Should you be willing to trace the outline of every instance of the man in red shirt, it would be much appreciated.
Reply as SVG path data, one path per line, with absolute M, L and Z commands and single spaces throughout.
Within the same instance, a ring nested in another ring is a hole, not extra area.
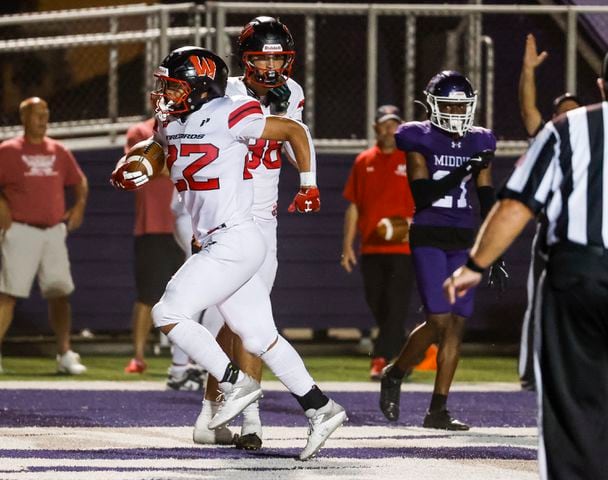
M 361 264 L 366 300 L 379 328 L 379 333 L 374 345 L 370 375 L 373 380 L 379 380 L 383 369 L 387 362 L 398 354 L 405 338 L 405 326 L 413 280 L 409 242 L 405 241 L 389 242 L 377 234 L 377 227 L 382 218 L 400 217 L 410 221 L 413 215 L 414 206 L 407 178 L 405 154 L 396 148 L 394 136 L 397 128 L 402 122 L 398 107 L 385 104 L 378 109 L 375 120 L 376 145 L 358 155 L 342 195 L 350 202 L 345 214 L 343 248 L 340 264 L 349 274 L 357 263 L 354 243 L 358 231 L 361 241 Z
M 0 345 L 12 321 L 16 299 L 29 297 L 34 277 L 38 278 L 41 294 L 48 302 L 49 321 L 56 335 L 58 352 L 57 359 L 57 368 L 60 373 L 80 374 L 86 371 L 86 367 L 81 364 L 79 355 L 70 349 L 71 312 L 69 297 L 74 288 L 65 240 L 68 233 L 78 228 L 82 224 L 88 191 L 87 180 L 70 151 L 56 141 L 46 136 L 49 113 L 48 104 L 42 98 L 32 97 L 20 103 L 20 115 L 24 130 L 24 135 L 3 142 L 0 147 L 0 248 L 2 259 L 0 273 Z M 74 205 L 66 211 L 64 192 L 66 186 L 72 187 L 74 192 Z
M 133 307 L 132 315 L 134 356 L 125 368 L 125 373 L 143 373 L 147 367 L 144 358 L 146 342 L 152 327 L 151 309 L 161 297 L 169 280 L 186 259 L 184 253 L 173 237 L 175 219 L 170 207 L 174 190 L 173 183 L 166 172 L 152 179 L 141 188 L 135 191 L 135 234 L 134 265 L 137 297 Z M 128 129 L 126 138 L 125 153 L 138 142 L 152 137 L 155 119 L 151 118 L 145 121 L 135 124 Z M 170 388 L 179 389 L 182 383 L 190 385 L 185 376 L 188 366 L 187 357 L 183 365 L 172 366 L 167 384 Z

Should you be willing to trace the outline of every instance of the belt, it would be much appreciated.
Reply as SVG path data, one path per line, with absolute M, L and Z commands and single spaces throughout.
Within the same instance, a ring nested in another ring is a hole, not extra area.
M 26 222 L 17 222 L 27 226 L 42 230 L 53 228 L 56 225 L 50 225 L 52 226 L 47 225 L 30 223 Z
M 217 226 L 213 228 L 207 232 L 207 235 L 210 235 L 215 232 L 221 229 L 227 228 L 227 227 L 226 223 L 222 223 L 222 224 Z
M 550 247 L 550 253 L 551 255 L 559 253 L 581 253 L 591 255 L 598 257 L 608 257 L 608 250 L 600 246 L 590 245 L 584 245 L 568 241 L 560 242 Z
M 222 229 L 227 228 L 226 222 L 221 224 L 215 227 L 208 231 L 205 237 L 206 240 L 199 244 L 193 234 L 191 241 L 191 251 L 192 255 L 199 253 L 203 249 L 216 243 L 216 242 L 210 239 L 209 236 L 217 231 Z

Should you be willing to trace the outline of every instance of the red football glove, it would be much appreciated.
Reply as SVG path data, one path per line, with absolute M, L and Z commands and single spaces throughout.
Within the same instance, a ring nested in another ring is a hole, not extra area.
M 288 208 L 288 212 L 292 213 L 296 211 L 302 213 L 318 212 L 320 209 L 320 194 L 319 189 L 315 186 L 301 186 L 299 191 Z
M 128 164 L 124 163 L 111 174 L 110 182 L 116 189 L 130 190 L 134 190 L 140 187 L 149 181 L 149 176 L 144 173 L 139 171 L 129 172 L 126 168 Z

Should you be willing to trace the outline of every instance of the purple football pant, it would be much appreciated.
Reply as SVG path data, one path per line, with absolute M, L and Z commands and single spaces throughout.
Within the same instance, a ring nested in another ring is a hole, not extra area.
M 451 313 L 463 317 L 468 318 L 472 315 L 473 307 L 474 289 L 470 289 L 464 297 L 457 297 L 455 305 L 450 305 L 443 291 L 443 283 L 456 269 L 466 263 L 469 250 L 465 249 L 447 251 L 433 247 L 417 247 L 412 249 L 412 255 L 418 288 L 424 308 L 427 314 L 440 314 Z

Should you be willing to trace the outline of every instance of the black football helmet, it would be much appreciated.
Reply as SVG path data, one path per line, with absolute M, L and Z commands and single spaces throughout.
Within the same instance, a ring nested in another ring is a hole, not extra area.
M 211 51 L 203 48 L 192 46 L 185 46 L 172 51 L 161 63 L 154 74 L 156 78 L 156 86 L 151 95 L 156 98 L 156 111 L 167 115 L 184 115 L 196 110 L 204 103 L 214 98 L 225 96 L 228 73 L 228 68 L 225 62 L 217 55 Z
M 286 26 L 277 19 L 265 16 L 261 16 L 253 19 L 243 28 L 238 40 L 238 51 L 242 64 L 245 69 L 245 77 L 247 81 L 268 88 L 273 88 L 284 84 L 291 74 L 291 70 L 295 59 L 295 43 L 291 34 Z M 271 57 L 282 61 L 282 67 L 275 67 L 257 68 L 253 62 L 261 57 Z
M 458 72 L 446 70 L 439 73 L 432 77 L 425 90 L 426 100 L 430 108 L 430 120 L 432 124 L 450 133 L 456 133 L 461 136 L 465 135 L 473 125 L 477 99 L 477 93 L 473 88 L 469 80 L 463 75 Z M 465 113 L 459 114 L 442 112 L 440 108 L 441 104 L 465 104 Z

